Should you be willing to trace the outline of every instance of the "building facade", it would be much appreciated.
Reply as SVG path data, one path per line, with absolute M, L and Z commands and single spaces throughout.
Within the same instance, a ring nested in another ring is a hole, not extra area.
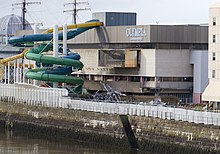
M 121 17 L 128 17 L 129 13 L 121 13 L 115 14 L 111 12 L 109 16 L 114 15 L 114 23 L 119 26 L 115 26 L 109 25 L 90 30 L 68 41 L 68 48 L 74 52 L 78 52 L 81 56 L 81 60 L 84 64 L 83 70 L 73 75 L 84 77 L 84 85 L 88 90 L 93 91 L 102 90 L 103 88 L 99 81 L 105 81 L 116 90 L 130 94 L 153 95 L 164 95 L 175 96 L 179 98 L 179 101 L 187 103 L 201 103 L 201 95 L 208 83 L 208 26 L 196 25 L 134 25 L 136 21 L 136 14 L 130 12 L 130 17 L 135 21 L 133 24 L 125 26 L 126 24 L 130 23 L 130 19 L 124 20 L 126 23 L 120 23 Z M 108 17 L 106 13 L 97 13 L 96 17 L 103 18 L 106 23 L 111 21 L 111 19 L 105 19 Z M 29 31 L 17 31 L 15 35 L 20 35 L 33 33 L 33 31 Z
M 81 73 L 81 75 L 85 80 L 84 86 L 88 89 L 94 91 L 102 89 L 99 81 L 104 81 L 106 82 L 115 89 L 122 92 L 149 95 L 168 95 L 177 96 L 181 102 L 192 103 L 201 103 L 201 95 L 208 83 L 207 63 L 208 49 L 208 26 L 192 25 L 136 25 L 134 26 L 106 26 L 94 29 L 84 33 L 68 41 L 68 46 L 72 51 L 77 52 L 82 56 L 81 60 L 84 64 L 84 67 Z
M 217 107 L 220 101 L 220 30 L 219 32 L 220 26 L 220 3 L 215 3 L 217 4 L 212 5 L 209 10 L 209 36 L 208 63 L 208 72 L 209 84 L 206 88 L 202 96 L 202 99 L 211 103 L 215 103 Z

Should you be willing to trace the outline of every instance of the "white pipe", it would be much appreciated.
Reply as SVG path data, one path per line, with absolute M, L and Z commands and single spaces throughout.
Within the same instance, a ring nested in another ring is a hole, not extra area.
M 58 25 L 54 25 L 53 28 L 54 28 L 53 33 L 53 55 L 54 57 L 58 57 Z M 54 88 L 58 87 L 58 83 L 54 83 L 53 86 Z
M 63 24 L 63 54 L 66 55 L 67 55 L 67 24 Z M 66 85 L 64 82 L 63 84 L 64 88 Z
M 17 69 L 16 70 L 16 82 L 19 82 L 19 60 L 16 60 Z
M 23 58 L 23 65 L 22 63 L 23 69 L 23 73 L 22 71 L 23 75 L 23 84 L 25 81 L 25 62 Z
M 63 27 L 63 54 L 66 55 L 67 55 L 67 24 L 64 24 Z
M 39 24 L 34 24 L 34 34 L 39 34 Z M 37 80 L 33 80 L 33 84 L 36 85 L 37 85 L 38 81 L 37 83 Z M 34 64 L 34 70 L 36 67 L 35 62 Z M 36 43 L 34 43 L 34 47 L 36 47 Z M 29 59 L 29 63 L 30 65 L 30 61 Z M 29 84 L 29 79 L 28 82 Z
M 14 70 L 13 71 L 14 74 L 13 79 L 15 84 L 16 80 L 16 62 L 14 61 L 13 65 L 14 63 Z
M 8 24 L 6 27 L 6 33 L 5 31 L 6 39 L 5 37 L 6 41 L 6 46 L 8 43 L 8 33 L 7 35 L 8 29 Z
M 40 25 L 36 23 L 35 25 L 34 23 L 34 34 L 38 34 L 39 32 L 39 26 L 37 25 Z
M 54 25 L 53 38 L 53 55 L 54 57 L 58 57 L 58 25 Z
M 20 62 L 22 62 L 20 58 L 19 63 L 19 81 L 22 82 L 22 65 L 20 68 Z
M 8 84 L 10 84 L 10 70 L 11 72 L 10 67 L 10 62 L 8 62 Z
M 6 85 L 7 81 L 7 66 L 5 66 L 5 82 L 4 82 Z
M 8 35 L 6 33 L 6 46 L 8 43 Z

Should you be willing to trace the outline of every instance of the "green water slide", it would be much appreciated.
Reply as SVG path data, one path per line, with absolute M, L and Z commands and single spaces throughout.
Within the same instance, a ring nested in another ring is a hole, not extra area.
M 75 69 L 82 69 L 83 67 L 83 63 L 78 60 L 71 59 L 65 58 L 56 57 L 46 56 L 42 54 L 38 54 L 52 49 L 52 44 L 43 44 L 45 45 L 41 45 L 37 48 L 29 50 L 25 55 L 25 56 L 27 59 L 42 63 L 49 64 L 53 64 L 67 66 L 73 67 Z M 83 80 L 80 78 L 70 76 L 62 75 L 58 75 L 61 74 L 65 74 L 69 75 L 69 73 L 67 73 L 69 68 L 68 68 L 65 70 L 63 70 L 63 69 L 59 71 L 59 68 L 55 71 L 59 73 L 58 74 L 54 74 L 52 69 L 49 73 L 45 71 L 49 68 L 44 68 L 42 69 L 32 69 L 26 72 L 25 77 L 29 79 L 32 79 L 44 81 L 57 82 L 68 83 L 76 85 L 81 85 L 83 84 Z
M 75 85 L 77 90 L 74 92 L 78 93 L 80 88 L 77 87 L 82 87 L 83 83 L 84 83 L 83 79 L 71 76 L 66 76 L 71 74 L 72 72 L 72 68 L 74 68 L 74 70 L 79 70 L 83 68 L 83 64 L 79 61 L 80 57 L 79 55 L 68 55 L 64 57 L 55 57 L 47 56 L 41 53 L 43 53 L 52 50 L 53 44 L 52 46 L 52 42 L 47 44 L 43 44 L 38 47 L 31 49 L 27 52 L 26 52 L 25 56 L 28 60 L 32 60 L 41 63 L 54 65 L 60 65 L 64 67 L 60 68 L 43 68 L 31 69 L 26 72 L 25 77 L 29 79 L 33 79 L 38 80 L 50 82 L 58 82 L 67 83 Z M 34 35 L 26 35 L 14 37 L 10 38 L 8 42 L 11 44 L 16 45 L 26 42 L 48 41 L 52 40 L 53 36 L 52 34 L 38 34 Z M 90 29 L 97 27 L 102 26 L 103 23 L 102 23 L 97 20 L 91 20 L 88 27 L 79 28 L 71 30 L 67 33 L 67 39 L 71 39 L 80 34 Z M 61 32 L 58 36 L 58 39 L 61 40 L 63 39 L 63 35 Z

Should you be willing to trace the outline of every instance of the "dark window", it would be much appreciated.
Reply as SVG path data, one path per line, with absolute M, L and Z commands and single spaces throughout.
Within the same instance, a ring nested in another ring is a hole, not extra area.
M 216 77 L 216 73 L 215 70 L 212 70 L 212 78 L 215 78 Z
M 115 80 L 118 81 L 127 81 L 127 77 L 125 76 L 115 76 Z
M 216 19 L 217 18 L 213 17 L 213 26 L 217 25 L 216 24 Z
M 132 82 L 140 82 L 140 77 L 138 76 L 130 76 L 128 80 Z
M 216 59 L 216 53 L 214 51 L 212 54 L 212 60 L 215 61 Z
M 146 81 L 155 81 L 155 78 L 153 77 L 144 77 L 143 80 Z
M 213 35 L 213 37 L 212 42 L 215 43 L 216 43 L 216 35 Z
M 183 82 L 193 82 L 193 78 L 191 77 L 183 77 L 182 80 L 183 78 Z

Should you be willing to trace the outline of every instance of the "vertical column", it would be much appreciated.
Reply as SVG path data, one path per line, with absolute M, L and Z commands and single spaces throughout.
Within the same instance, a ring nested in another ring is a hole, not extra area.
M 67 55 L 67 24 L 64 24 L 63 27 L 63 54 L 66 55 Z
M 67 24 L 63 24 L 63 54 L 66 55 L 67 55 Z M 63 83 L 63 87 L 67 86 L 65 85 L 67 84 Z
M 16 70 L 16 82 L 19 82 L 19 60 L 20 59 L 16 60 L 17 69 Z
M 54 57 L 58 57 L 58 25 L 54 25 L 53 30 L 54 28 L 53 33 L 53 55 Z M 55 88 L 58 87 L 58 83 L 53 83 L 53 87 Z
M 23 66 L 23 73 L 22 71 L 23 75 L 23 83 L 25 83 L 25 59 L 23 59 L 22 68 Z
M 34 24 L 34 34 L 38 34 L 39 33 L 39 29 L 38 24 Z M 37 80 L 33 80 L 33 84 L 36 85 L 37 85 Z M 38 46 L 36 45 L 38 44 L 34 43 L 34 47 Z M 31 64 L 29 59 L 29 67 L 30 69 L 30 64 Z M 35 70 L 36 66 L 34 63 L 34 68 Z M 30 82 L 28 79 L 28 84 Z
M 10 67 L 10 62 L 8 62 L 8 84 L 10 84 L 10 70 L 11 72 Z
M 3 83 L 7 84 L 7 66 L 5 66 L 4 70 L 5 68 L 5 82 Z
M 19 81 L 22 82 L 22 59 L 19 59 Z M 21 67 L 20 65 L 21 63 Z
M 6 30 L 6 36 L 5 40 L 6 42 L 6 46 L 8 43 L 8 37 L 7 32 Z
M 16 81 L 16 62 L 14 60 L 13 65 L 14 65 L 13 76 L 14 84 Z

